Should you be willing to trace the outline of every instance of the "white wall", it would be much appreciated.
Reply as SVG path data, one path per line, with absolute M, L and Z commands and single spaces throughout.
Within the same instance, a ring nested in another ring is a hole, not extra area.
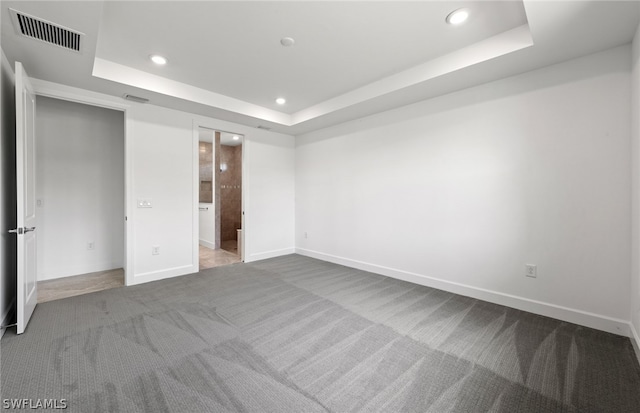
M 39 202 L 36 215 L 38 231 L 37 258 L 38 280 L 45 280 L 124 267 L 124 112 L 39 96 L 36 105 L 36 198 Z M 93 243 L 94 249 L 88 250 L 88 243 Z
M 632 147 L 632 256 L 631 283 L 631 313 L 632 341 L 635 346 L 636 354 L 640 361 L 640 26 L 634 38 L 632 46 L 632 85 L 631 89 L 632 97 L 631 111 L 632 115 L 632 127 L 631 131 Z
M 135 283 L 195 272 L 198 268 L 196 247 L 198 206 L 197 199 L 197 141 L 194 142 L 192 134 L 192 115 L 149 105 L 134 104 L 127 113 L 128 119 L 132 124 L 131 129 L 133 133 L 130 144 L 131 168 L 131 187 L 129 204 L 131 208 L 129 228 L 133 233 L 133 271 Z M 153 208 L 136 208 L 136 201 L 141 198 L 151 198 Z M 159 246 L 160 254 L 152 255 L 153 246 Z
M 134 208 L 130 230 L 134 230 L 135 246 L 134 271 L 136 283 L 169 276 L 186 274 L 197 271 L 198 265 L 197 243 L 191 243 L 198 230 L 198 156 L 198 127 L 244 134 L 244 170 L 243 174 L 245 222 L 245 262 L 294 252 L 294 141 L 292 136 L 274 133 L 232 123 L 149 105 L 134 104 L 128 112 L 132 131 L 132 198 L 148 197 L 153 199 L 153 209 Z M 160 245 L 161 255 L 151 255 L 152 245 Z
M 622 334 L 628 334 L 630 251 L 630 48 L 625 46 L 458 92 L 296 138 L 296 247 L 300 253 L 559 318 Z M 524 265 L 537 264 L 538 279 L 524 277 Z
M 16 292 L 16 236 L 8 233 L 8 230 L 16 228 L 15 159 L 15 86 L 14 73 L 3 51 L 1 53 L 0 77 L 0 187 L 0 325 L 10 324 L 9 316 L 14 306 Z M 4 333 L 5 329 L 0 329 L 0 338 Z
M 249 261 L 294 252 L 294 141 L 292 136 L 274 133 L 232 123 L 149 105 L 133 104 L 127 113 L 132 133 L 130 153 L 131 171 L 131 219 L 129 229 L 134 240 L 133 273 L 135 283 L 196 272 L 198 268 L 198 162 L 198 126 L 224 131 L 230 131 L 244 135 L 244 169 L 245 250 L 245 261 Z M 134 208 L 137 198 L 153 198 L 153 209 Z M 160 255 L 151 255 L 153 245 L 160 246 Z
M 294 137 L 215 119 L 145 104 L 130 103 L 111 96 L 34 79 L 33 83 L 37 93 L 77 101 L 89 102 L 98 105 L 125 109 L 125 164 L 127 231 L 127 282 L 131 285 L 195 272 L 198 268 L 198 126 L 244 135 L 244 181 L 245 239 L 246 256 L 256 259 L 294 252 Z M 153 208 L 137 208 L 138 198 L 152 198 Z M 151 255 L 154 244 L 160 247 L 160 255 Z
M 243 145 L 243 184 L 245 188 L 243 201 L 245 214 L 243 227 L 244 249 L 244 261 L 249 262 L 294 253 L 295 205 L 295 142 L 293 137 L 280 134 L 245 134 Z

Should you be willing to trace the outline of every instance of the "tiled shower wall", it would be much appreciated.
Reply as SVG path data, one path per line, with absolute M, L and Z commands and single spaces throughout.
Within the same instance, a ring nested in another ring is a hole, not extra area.
M 242 145 L 234 146 L 226 146 L 222 145 L 220 152 L 220 164 L 226 164 L 228 168 L 220 173 L 221 203 L 220 207 L 221 215 L 221 241 L 237 240 L 237 229 L 241 229 L 241 197 L 242 167 Z
M 204 203 L 212 203 L 213 185 L 213 157 L 212 144 L 205 142 L 199 142 L 199 179 L 200 183 L 199 198 L 199 202 Z

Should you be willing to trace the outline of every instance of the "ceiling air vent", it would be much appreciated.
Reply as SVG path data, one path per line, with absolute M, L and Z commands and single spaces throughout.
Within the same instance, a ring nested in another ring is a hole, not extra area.
M 79 52 L 81 51 L 81 41 L 84 34 L 82 33 L 42 19 L 41 19 L 10 8 L 12 19 L 18 33 L 22 35 L 67 49 Z
M 258 125 L 257 128 L 259 129 L 268 130 L 266 131 L 272 130 L 270 129 L 272 128 L 261 125 Z

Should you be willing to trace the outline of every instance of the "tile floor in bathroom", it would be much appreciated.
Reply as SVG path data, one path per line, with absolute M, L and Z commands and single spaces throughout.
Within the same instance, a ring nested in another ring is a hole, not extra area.
M 237 253 L 237 243 L 234 239 L 233 241 L 222 241 L 222 249 L 215 250 L 199 245 L 200 256 L 200 269 L 207 269 L 222 265 L 227 265 L 237 263 L 241 261 L 240 257 Z

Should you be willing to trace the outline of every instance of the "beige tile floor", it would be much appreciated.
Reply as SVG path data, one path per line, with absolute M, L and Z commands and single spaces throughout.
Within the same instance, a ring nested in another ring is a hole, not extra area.
M 38 282 L 38 302 L 41 303 L 98 291 L 124 286 L 124 273 L 123 269 L 110 270 Z M 241 261 L 237 253 L 237 241 L 224 241 L 222 244 L 222 249 L 215 250 L 200 246 L 199 251 L 199 257 L 200 269 L 206 269 L 218 266 L 233 264 Z
M 38 282 L 38 302 L 40 303 L 84 294 L 113 288 L 122 287 L 124 284 L 124 273 L 123 269 L 115 269 L 111 270 L 98 272 Z
M 237 263 L 241 261 L 239 256 L 235 253 L 237 247 L 232 245 L 236 241 L 228 242 L 224 241 L 222 244 L 223 249 L 214 250 L 200 245 L 199 251 L 200 257 L 199 261 L 201 270 L 215 267 L 223 265 L 227 265 Z

